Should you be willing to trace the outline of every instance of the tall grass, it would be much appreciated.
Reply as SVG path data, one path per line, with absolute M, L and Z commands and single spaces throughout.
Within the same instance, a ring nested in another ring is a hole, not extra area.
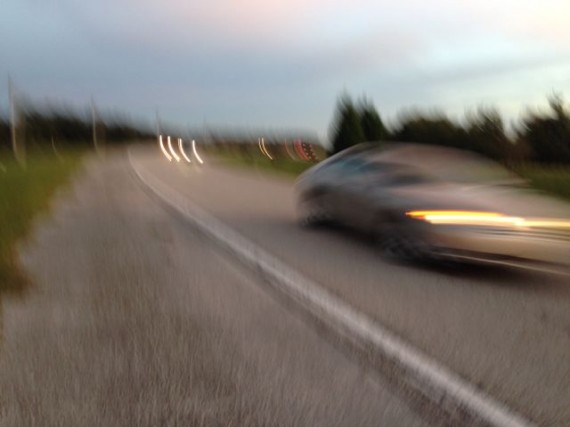
M 262 156 L 256 155 L 245 156 L 237 154 L 232 154 L 220 152 L 214 154 L 228 165 L 255 169 L 296 177 L 309 168 L 315 165 L 315 163 L 301 161 L 284 158 L 279 158 L 275 160 L 270 160 L 267 158 Z
M 533 166 L 526 166 L 517 170 L 520 175 L 529 180 L 532 186 L 556 196 L 570 200 L 570 166 L 557 166 L 559 167 L 531 165 Z
M 19 166 L 8 152 L 0 153 L 0 291 L 20 291 L 26 286 L 25 276 L 19 268 L 15 245 L 29 233 L 34 219 L 48 208 L 50 200 L 57 188 L 66 182 L 72 174 L 80 165 L 81 153 L 77 151 L 67 151 L 58 156 L 52 154 L 28 153 L 25 168 Z

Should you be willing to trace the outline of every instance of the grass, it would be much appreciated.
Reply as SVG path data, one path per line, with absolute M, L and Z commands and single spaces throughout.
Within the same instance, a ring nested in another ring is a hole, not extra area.
M 0 291 L 12 291 L 17 292 L 23 290 L 27 282 L 25 276 L 19 266 L 16 251 L 16 244 L 26 237 L 30 231 L 34 220 L 41 212 L 45 212 L 56 189 L 68 181 L 72 173 L 78 169 L 82 155 L 77 151 L 67 151 L 57 157 L 52 154 L 28 153 L 25 169 L 18 165 L 9 152 L 0 153 Z
M 529 181 L 533 187 L 559 197 L 570 200 L 570 167 L 566 166 L 552 167 L 534 165 L 522 167 L 516 171 Z
M 245 167 L 248 168 L 261 169 L 265 171 L 277 173 L 283 175 L 287 175 L 291 177 L 295 177 L 314 165 L 315 163 L 292 160 L 293 159 L 280 158 L 275 160 L 271 160 L 265 157 L 255 155 L 247 156 L 219 152 L 214 154 L 231 166 Z

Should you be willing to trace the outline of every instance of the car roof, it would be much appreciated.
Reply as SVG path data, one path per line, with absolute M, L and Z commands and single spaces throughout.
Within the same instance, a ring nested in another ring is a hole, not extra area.
M 421 170 L 425 173 L 457 181 L 476 182 L 474 181 L 508 183 L 512 184 L 525 182 L 524 180 L 497 163 L 478 154 L 461 149 L 427 144 L 395 142 L 381 144 L 375 143 L 366 143 L 355 146 L 352 151 L 345 150 L 346 154 L 374 163 L 383 164 L 387 163 L 398 164 L 413 167 Z

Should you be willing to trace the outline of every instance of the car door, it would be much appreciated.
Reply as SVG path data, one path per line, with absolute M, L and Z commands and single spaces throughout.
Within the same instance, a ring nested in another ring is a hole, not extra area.
M 351 227 L 365 229 L 370 220 L 371 211 L 370 200 L 370 174 L 369 163 L 362 159 L 358 158 L 352 158 L 343 163 L 341 172 L 339 175 L 334 194 L 335 195 L 334 206 L 336 218 L 343 223 Z

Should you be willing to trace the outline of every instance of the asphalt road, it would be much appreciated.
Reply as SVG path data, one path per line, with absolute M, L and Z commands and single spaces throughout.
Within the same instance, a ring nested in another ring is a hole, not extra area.
M 114 153 L 103 159 L 91 159 L 71 190 L 61 193 L 50 216 L 40 220 L 34 234 L 21 249 L 23 263 L 34 284 L 23 298 L 3 297 L 0 351 L 0 426 L 245 426 L 427 426 L 426 414 L 415 412 L 376 375 L 331 344 L 289 306 L 269 291 L 261 279 L 222 252 L 197 230 L 159 205 L 140 188 L 124 153 Z M 207 168 L 196 170 L 167 166 L 154 152 L 144 151 L 138 159 L 151 169 L 170 178 L 178 187 L 190 193 L 200 192 L 209 208 L 229 209 L 227 217 L 256 229 L 254 237 L 274 228 L 276 239 L 289 229 L 296 231 L 287 209 L 279 211 L 289 200 L 264 201 L 262 193 L 254 205 L 239 207 L 244 201 L 238 193 L 231 193 L 232 185 L 251 182 L 254 187 L 240 190 L 246 194 L 262 182 Z M 290 184 L 269 181 L 269 187 L 289 192 Z M 351 244 L 332 235 L 329 239 L 347 250 Z M 285 251 L 295 239 L 275 243 Z M 226 189 L 233 195 L 223 207 Z M 209 188 L 210 177 L 219 181 Z M 315 262 L 326 260 L 324 252 Z M 310 240 L 319 236 L 304 236 Z
M 392 263 L 381 259 L 377 251 L 363 239 L 342 230 L 308 231 L 298 227 L 295 220 L 293 187 L 290 179 L 250 171 L 224 168 L 212 161 L 201 167 L 166 161 L 155 148 L 133 149 L 132 161 L 140 173 L 157 178 L 298 271 L 333 292 L 355 308 L 373 318 L 515 411 L 544 426 L 570 426 L 570 278 L 501 268 L 455 268 L 436 270 Z

